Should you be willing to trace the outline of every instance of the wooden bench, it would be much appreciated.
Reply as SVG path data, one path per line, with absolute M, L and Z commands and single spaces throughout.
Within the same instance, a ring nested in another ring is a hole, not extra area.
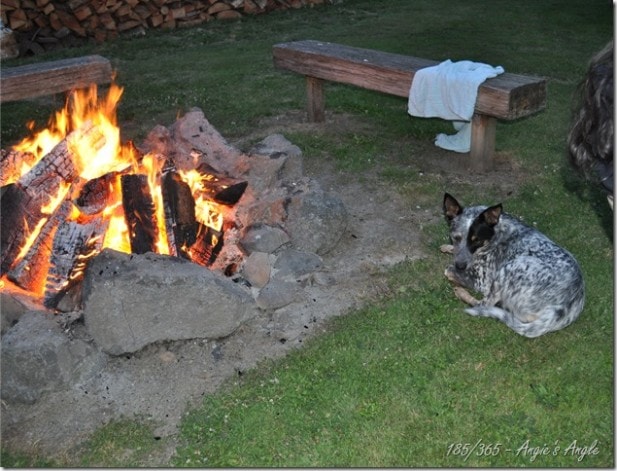
M 106 84 L 111 82 L 113 75 L 111 64 L 109 60 L 98 55 L 80 57 L 46 62 L 6 68 L 2 68 L 0 75 L 0 103 L 19 100 L 63 92 L 78 88 L 84 88 L 93 83 L 100 84 Z
M 325 105 L 323 85 L 325 81 L 344 83 L 401 97 L 408 98 L 411 85 L 415 72 L 422 68 L 437 65 L 437 61 L 313 40 L 304 40 L 273 45 L 273 59 L 276 67 L 306 76 L 308 119 L 313 122 L 323 122 L 325 118 Z M 530 115 L 545 108 L 547 99 L 546 80 L 542 78 L 505 73 L 486 81 L 479 87 L 472 124 L 470 159 L 470 167 L 475 170 L 487 170 L 491 168 L 494 158 L 496 120 L 513 120 Z

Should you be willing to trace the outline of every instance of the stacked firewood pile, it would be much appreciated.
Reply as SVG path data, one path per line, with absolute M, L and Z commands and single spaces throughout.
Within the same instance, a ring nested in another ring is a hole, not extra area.
M 331 0 L 2 0 L 0 10 L 2 23 L 19 35 L 22 52 L 41 52 L 67 40 L 78 38 L 92 38 L 99 42 L 114 38 L 123 33 L 143 34 L 146 29 L 155 28 L 171 28 L 193 26 L 215 19 L 237 19 L 247 15 L 253 15 L 281 9 L 298 8 L 327 3 Z

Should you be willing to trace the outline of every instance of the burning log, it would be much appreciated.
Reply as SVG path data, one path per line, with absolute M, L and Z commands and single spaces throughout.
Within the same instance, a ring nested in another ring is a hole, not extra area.
M 88 142 L 93 155 L 107 143 L 105 137 L 98 128 L 91 123 L 86 123 L 83 127 L 71 132 L 34 166 L 28 173 L 21 177 L 18 183 L 30 193 L 42 192 L 48 195 L 55 194 L 62 183 L 71 183 L 77 178 L 79 171 L 75 163 L 76 159 L 75 149 L 76 143 Z
M 191 257 L 185 252 L 185 248 L 189 247 L 195 243 L 196 239 L 198 224 L 195 217 L 195 202 L 188 184 L 183 181 L 179 174 L 173 171 L 169 171 L 163 176 L 162 183 L 162 187 L 168 242 L 171 255 L 178 256 L 189 259 Z
M 207 267 L 211 266 L 216 260 L 223 246 L 223 233 L 203 224 L 199 223 L 199 227 L 196 242 L 189 248 L 190 257 L 192 261 L 200 265 Z
M 125 218 L 129 231 L 131 249 L 133 253 L 142 254 L 148 252 L 156 252 L 156 244 L 158 232 L 155 220 L 155 209 L 148 185 L 147 176 L 134 174 L 130 174 L 121 176 L 122 196 Z
M 20 251 L 25 238 L 34 228 L 39 226 L 41 220 L 54 212 L 62 200 L 71 183 L 77 179 L 79 171 L 74 162 L 73 142 L 85 139 L 93 143 L 93 149 L 99 149 L 105 144 L 105 137 L 91 124 L 72 132 L 39 161 L 29 172 L 24 175 L 13 185 L 6 189 L 2 195 L 1 210 L 3 216 L 0 225 L 0 247 L 1 251 L 0 274 L 6 273 L 13 264 Z
M 31 199 L 24 189 L 17 184 L 11 184 L 4 188 L 0 202 L 0 212 L 2 216 L 0 220 L 0 245 L 1 249 L 0 274 L 6 273 L 10 268 L 18 254 L 24 241 L 29 226 L 34 227 L 37 221 L 43 217 L 39 207 L 37 209 L 33 204 L 31 209 L 28 204 Z M 35 212 L 31 216 L 30 212 Z
M 72 204 L 69 202 L 64 202 L 54 213 L 49 219 L 46 218 L 42 219 L 43 225 L 37 235 L 36 239 L 25 254 L 17 262 L 7 275 L 10 280 L 23 288 L 35 293 L 42 293 L 45 280 L 48 268 L 48 261 L 52 254 L 52 247 L 55 234 L 58 228 L 71 213 Z
M 148 252 L 164 253 L 183 258 L 206 267 L 213 267 L 228 259 L 228 251 L 224 244 L 224 236 L 229 239 L 235 232 L 233 206 L 240 201 L 248 185 L 247 181 L 231 177 L 194 158 L 181 170 L 176 170 L 176 156 L 185 154 L 172 146 L 165 152 L 149 152 L 144 155 L 138 149 L 116 146 L 117 128 L 95 124 L 115 121 L 109 117 L 116 103 L 110 100 L 102 104 L 106 111 L 81 118 L 83 110 L 96 106 L 89 98 L 84 105 L 75 95 L 73 107 L 76 122 L 87 123 L 68 134 L 50 151 L 37 161 L 33 154 L 12 150 L 1 154 L 2 176 L 7 178 L 0 194 L 2 217 L 0 221 L 1 250 L 0 261 L 0 275 L 7 274 L 10 281 L 40 297 L 46 307 L 55 308 L 66 293 L 79 288 L 77 284 L 88 260 L 105 246 L 128 253 L 141 254 Z M 33 141 L 31 148 L 43 146 Z M 240 171 L 229 175 L 244 175 Z M 26 163 L 25 171 L 19 164 Z
M 117 177 L 117 173 L 113 172 L 94 179 L 90 180 L 84 184 L 79 194 L 75 200 L 75 203 L 79 208 L 81 212 L 90 215 L 98 213 L 104 210 L 109 203 L 112 192 L 111 188 L 114 182 Z
M 96 218 L 84 223 L 70 220 L 64 221 L 58 228 L 54 237 L 44 296 L 44 305 L 49 308 L 55 307 L 60 299 L 62 294 L 73 286 L 83 275 L 87 261 L 102 249 L 104 234 L 107 228 L 108 221 L 102 218 Z
M 249 182 L 235 179 L 218 174 L 217 171 L 206 163 L 202 163 L 196 170 L 203 176 L 202 183 L 203 188 L 200 192 L 203 196 L 218 203 L 231 206 L 236 204 L 243 194 Z
M 0 152 L 0 186 L 4 186 L 10 183 L 15 183 L 24 172 L 22 167 L 26 166 L 29 170 L 36 162 L 37 158 L 33 153 L 14 150 L 7 151 L 3 149 Z

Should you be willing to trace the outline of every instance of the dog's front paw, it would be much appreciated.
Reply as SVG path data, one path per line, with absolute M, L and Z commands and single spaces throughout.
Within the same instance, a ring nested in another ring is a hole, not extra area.
M 451 265 L 446 268 L 444 272 L 444 276 L 451 282 L 454 283 L 458 283 L 457 278 L 455 274 L 454 267 L 455 266 Z
M 454 246 L 449 244 L 445 244 L 440 246 L 440 250 L 442 253 L 449 254 L 453 254 L 454 252 Z

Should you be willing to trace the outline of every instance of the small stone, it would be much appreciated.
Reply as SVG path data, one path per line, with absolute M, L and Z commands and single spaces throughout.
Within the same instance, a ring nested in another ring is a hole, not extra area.
M 270 279 L 271 267 L 269 254 L 262 252 L 253 252 L 245 261 L 243 268 L 243 274 L 245 278 L 253 287 L 262 288 L 267 284 Z
M 315 254 L 292 249 L 287 249 L 280 254 L 275 263 L 274 266 L 277 278 L 285 278 L 298 279 L 305 275 L 312 273 L 320 269 L 323 265 L 322 259 Z
M 302 289 L 295 283 L 277 280 L 273 280 L 262 289 L 257 296 L 256 301 L 258 307 L 265 310 L 274 309 L 278 309 L 303 299 L 304 293 Z
M 293 181 L 303 177 L 303 169 L 302 152 L 298 146 L 294 145 L 283 136 L 279 134 L 275 134 L 267 137 L 252 148 L 249 152 L 251 168 L 249 174 L 251 185 L 259 191 L 261 191 L 276 185 L 280 182 Z
M 250 226 L 240 241 L 241 247 L 249 253 L 256 252 L 272 253 L 290 241 L 289 237 L 286 232 L 278 227 L 262 224 L 258 224 L 256 225 Z
M 331 286 L 336 284 L 336 279 L 331 274 L 322 271 L 318 271 L 313 274 L 313 280 L 315 284 L 322 286 Z
M 274 159 L 279 157 L 283 153 L 291 156 L 298 157 L 302 157 L 302 152 L 300 148 L 293 144 L 282 135 L 280 134 L 274 134 L 266 137 L 252 148 L 249 153 L 253 154 L 269 156 Z
M 159 354 L 159 358 L 163 364 L 169 364 L 177 362 L 177 358 L 175 354 L 169 350 L 165 350 Z

